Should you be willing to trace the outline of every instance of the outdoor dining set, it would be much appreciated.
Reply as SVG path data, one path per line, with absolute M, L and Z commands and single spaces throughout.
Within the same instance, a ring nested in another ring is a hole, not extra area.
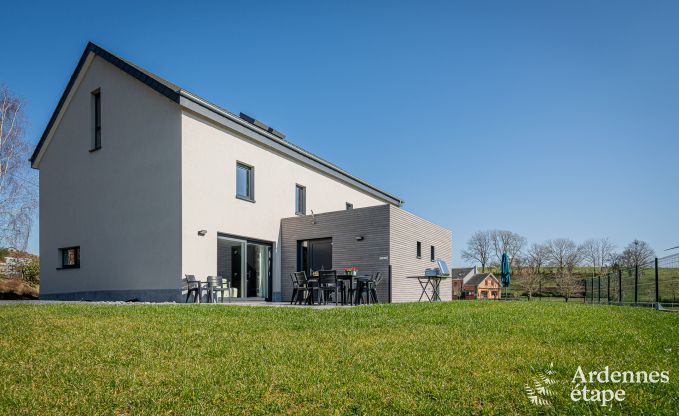
M 357 275 L 353 273 L 338 274 L 335 270 L 321 270 L 311 273 L 310 277 L 303 271 L 290 274 L 293 290 L 290 304 L 326 305 L 330 302 L 336 305 L 351 305 L 379 303 L 377 288 L 384 279 L 380 272 L 368 275 Z M 226 298 L 230 303 L 235 290 L 232 286 L 230 279 L 219 276 L 208 276 L 206 281 L 200 281 L 193 275 L 186 274 L 186 303 L 193 296 L 193 303 L 200 303 L 204 293 L 209 303 L 224 302 Z
M 187 292 L 186 299 L 187 303 L 192 294 L 194 303 L 200 303 L 202 295 L 204 291 L 207 292 L 208 302 L 213 303 L 217 301 L 219 295 L 221 295 L 221 300 L 222 304 L 226 295 L 230 303 L 233 294 L 233 290 L 230 278 L 224 278 L 221 276 L 208 276 L 205 282 L 200 281 L 193 275 L 185 275 L 186 281 L 186 288 Z
M 357 275 L 353 273 L 347 273 L 341 274 L 334 270 L 319 270 L 308 276 L 305 271 L 295 272 L 290 274 L 293 290 L 290 303 L 314 305 L 315 304 L 327 304 L 329 300 L 337 305 L 352 305 L 378 303 L 377 289 L 383 278 L 380 272 L 369 275 Z

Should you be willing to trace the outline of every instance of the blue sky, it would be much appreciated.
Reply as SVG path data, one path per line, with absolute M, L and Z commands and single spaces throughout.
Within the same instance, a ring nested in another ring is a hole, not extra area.
M 289 139 L 405 200 L 408 210 L 454 230 L 454 264 L 460 264 L 459 251 L 474 230 L 500 228 L 518 232 L 534 242 L 567 236 L 579 242 L 591 237 L 608 236 L 621 248 L 634 237 L 648 241 L 658 252 L 679 244 L 678 191 L 679 125 L 679 2 L 578 1 L 358 2 L 162 2 L 138 2 L 49 3 L 17 2 L 4 7 L 1 30 L 4 38 L 0 80 L 27 100 L 32 142 L 38 140 L 88 39 L 234 112 L 244 111 L 286 133 Z M 31 251 L 38 252 L 37 231 L 31 239 Z

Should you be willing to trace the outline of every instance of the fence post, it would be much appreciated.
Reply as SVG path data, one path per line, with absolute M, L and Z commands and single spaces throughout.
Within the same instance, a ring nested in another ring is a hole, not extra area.
M 592 276 L 591 281 L 591 286 L 590 284 L 591 293 L 590 298 L 591 296 L 591 302 L 593 305 L 593 299 L 594 295 L 593 290 L 594 285 L 592 284 L 594 283 L 593 280 L 594 279 Z
M 598 303 L 600 303 L 601 297 L 601 279 L 599 275 L 598 277 Z
M 610 273 L 607 273 L 607 304 L 610 304 L 611 299 L 610 288 Z
M 634 304 L 636 307 L 638 300 L 638 264 L 635 264 L 635 287 L 634 300 Z
M 618 269 L 618 273 L 619 289 L 619 303 L 622 304 L 622 270 L 620 269 Z
M 659 280 L 658 259 L 656 256 L 655 261 L 655 292 L 656 308 L 658 309 L 660 308 L 659 293 Z

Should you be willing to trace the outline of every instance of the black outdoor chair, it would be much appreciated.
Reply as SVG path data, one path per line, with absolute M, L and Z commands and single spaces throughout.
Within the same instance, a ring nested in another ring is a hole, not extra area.
M 323 304 L 327 304 L 327 300 L 332 294 L 336 305 L 338 302 L 338 291 L 336 271 L 334 270 L 322 270 L 318 272 L 319 274 L 318 281 L 319 289 L 322 295 Z
M 372 275 L 364 275 L 356 277 L 356 284 L 354 290 L 354 296 L 356 296 L 354 303 L 357 304 L 365 303 L 370 304 L 370 283 L 372 279 Z M 363 296 L 364 292 L 366 295 L 366 299 L 364 303 Z
M 349 285 L 347 292 L 348 292 L 349 299 L 351 299 L 353 304 L 358 304 L 357 294 L 361 292 L 362 284 L 361 286 L 361 281 L 365 279 L 366 276 L 353 276 L 355 281 L 353 285 Z
M 358 304 L 363 303 L 363 295 L 365 292 L 366 298 L 365 303 L 369 304 L 372 303 L 377 303 L 379 302 L 376 289 L 382 280 L 382 276 L 381 272 L 377 272 L 371 275 L 361 276 L 357 278 L 357 282 L 355 290 L 356 294 L 356 299 L 355 303 Z
M 201 290 L 201 283 L 196 279 L 194 275 L 190 275 L 186 274 L 185 276 L 187 285 L 187 292 L 186 303 L 188 303 L 189 298 L 192 293 L 194 296 L 194 303 L 200 302 Z
M 376 272 L 374 276 L 372 278 L 370 282 L 368 282 L 370 295 L 372 297 L 372 301 L 375 303 L 379 303 L 378 297 L 377 294 L 377 288 L 383 279 L 383 276 L 381 272 Z
M 299 304 L 302 304 L 303 301 L 307 303 L 313 304 L 313 288 L 310 284 L 304 271 L 302 271 L 293 273 L 293 278 L 297 283 L 297 288 L 296 292 L 293 292 L 293 299 L 295 298 L 294 294 L 296 293 L 297 298 L 296 299 Z
M 229 304 L 231 301 L 231 285 L 229 279 L 225 279 L 221 276 L 208 276 L 207 280 L 208 282 L 208 289 L 207 287 L 210 302 L 216 303 L 216 298 L 215 293 L 220 291 L 221 295 L 221 303 L 224 303 L 224 292 L 228 293 Z
M 295 277 L 295 273 L 290 273 L 289 276 L 291 280 L 292 284 L 292 293 L 291 297 L 290 304 L 294 303 L 297 297 L 299 289 L 299 284 L 297 278 Z

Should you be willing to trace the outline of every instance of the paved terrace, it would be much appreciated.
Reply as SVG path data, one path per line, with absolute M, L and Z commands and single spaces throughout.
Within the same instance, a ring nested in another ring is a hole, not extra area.
M 165 302 L 135 302 L 113 301 L 67 301 L 45 300 L 0 300 L 0 306 L 6 305 L 25 304 L 39 305 L 40 304 L 81 304 L 125 306 L 144 305 L 199 305 L 207 307 L 247 306 L 289 307 L 298 308 L 318 308 L 322 309 L 339 308 L 349 308 L 353 305 L 337 305 L 329 303 L 326 305 L 320 305 L 316 304 L 312 305 L 302 304 L 304 305 L 292 304 L 288 302 L 245 301 L 233 301 L 230 303 L 187 303 Z

